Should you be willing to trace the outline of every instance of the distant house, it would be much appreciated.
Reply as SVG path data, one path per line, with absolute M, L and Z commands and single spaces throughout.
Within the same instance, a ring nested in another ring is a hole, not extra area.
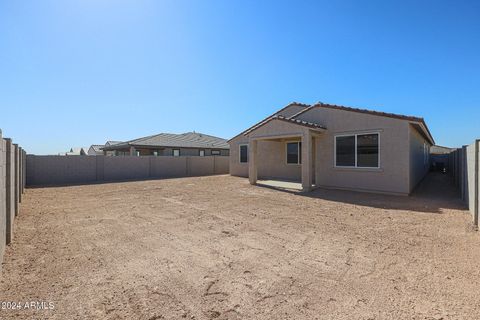
M 229 156 L 229 145 L 225 139 L 213 136 L 195 132 L 188 132 L 181 134 L 162 133 L 115 144 L 102 147 L 101 149 L 105 153 L 111 152 L 118 156 L 124 155 L 145 156 L 151 155 L 154 156 L 209 156 L 213 155 L 222 156 Z
M 91 145 L 87 153 L 91 156 L 100 155 L 104 155 L 104 151 L 102 149 L 103 147 L 110 146 L 121 143 L 121 141 L 108 141 L 103 145 Z M 112 151 L 108 152 L 107 151 L 107 155 L 114 155 L 114 152 Z
M 434 172 L 435 171 L 445 172 L 449 170 L 449 154 L 457 149 L 453 148 L 435 145 L 430 147 L 430 154 L 431 168 Z
M 102 155 L 104 154 L 103 150 L 100 149 L 106 145 L 91 145 L 88 151 L 88 155 L 93 156 L 98 155 Z
M 70 151 L 69 151 L 65 153 L 59 153 L 59 155 L 71 156 L 76 155 L 87 155 L 88 153 L 88 149 L 83 147 L 79 147 L 77 148 L 71 148 Z
M 457 149 L 453 148 L 436 145 L 433 145 L 430 149 L 430 154 L 433 155 L 440 155 L 449 154 Z
M 105 144 L 105 146 L 109 146 L 119 144 L 123 142 L 121 141 L 107 141 Z
M 298 103 L 292 103 L 229 140 L 231 149 L 230 162 L 230 175 L 249 177 L 251 184 L 256 184 L 257 178 L 270 179 L 291 180 L 301 182 L 303 190 L 308 191 L 316 187 L 352 190 L 404 195 L 408 195 L 429 171 L 429 152 L 434 140 L 423 118 L 386 113 L 320 103 L 309 105 Z

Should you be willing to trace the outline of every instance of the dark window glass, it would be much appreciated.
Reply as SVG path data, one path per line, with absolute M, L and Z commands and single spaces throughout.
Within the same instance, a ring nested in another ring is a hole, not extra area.
M 247 163 L 248 161 L 248 146 L 246 145 L 241 145 L 240 148 L 240 162 L 243 163 Z
M 297 142 L 292 142 L 294 143 L 287 143 L 287 163 L 290 164 L 300 164 L 301 162 L 301 143 Z
M 355 167 L 355 136 L 343 136 L 341 137 L 336 137 L 336 166 L 348 166 Z
M 372 167 L 376 168 L 379 164 L 379 157 L 378 134 L 367 134 L 363 135 L 357 135 L 357 167 Z

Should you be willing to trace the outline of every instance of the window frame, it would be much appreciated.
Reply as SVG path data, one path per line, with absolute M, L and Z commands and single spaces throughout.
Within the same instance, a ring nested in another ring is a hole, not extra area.
M 180 157 L 180 149 L 172 149 L 172 156 L 175 157 Z M 175 151 L 178 151 L 178 155 L 175 155 Z
M 302 164 L 301 150 L 301 146 L 300 146 L 302 141 L 300 140 L 293 140 L 291 141 L 285 141 L 285 164 L 289 166 L 297 166 Z M 291 143 L 296 143 L 298 152 L 297 163 L 288 163 L 288 144 L 293 144 Z
M 247 144 L 239 144 L 239 162 L 240 164 L 244 164 L 249 162 L 249 154 L 248 156 L 249 150 L 249 145 Z M 242 162 L 241 155 L 241 148 L 242 146 L 246 146 L 247 150 L 247 160 L 246 162 Z
M 375 169 L 381 169 L 381 155 L 380 157 L 381 151 L 381 138 L 380 131 L 372 131 L 368 132 L 355 133 L 345 134 L 338 134 L 334 135 L 334 168 L 347 169 L 358 169 L 362 170 Z M 357 146 L 358 136 L 367 135 L 372 135 L 375 134 L 378 136 L 378 167 L 358 167 L 358 150 Z M 338 166 L 336 162 L 337 158 L 337 137 L 350 137 L 355 136 L 355 166 Z

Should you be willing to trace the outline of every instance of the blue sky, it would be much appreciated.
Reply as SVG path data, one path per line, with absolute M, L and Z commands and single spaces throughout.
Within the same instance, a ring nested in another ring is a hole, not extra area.
M 12 137 L 31 153 L 52 154 L 77 146 L 86 146 L 111 140 L 125 140 L 161 132 L 180 132 L 195 131 L 229 138 L 292 101 L 308 103 L 323 102 L 424 117 L 439 145 L 459 146 L 479 137 L 480 99 L 480 1 L 244 1 L 202 0 L 188 1 L 106 0 L 10 1 L 0 0 L 0 126 L 5 136 Z

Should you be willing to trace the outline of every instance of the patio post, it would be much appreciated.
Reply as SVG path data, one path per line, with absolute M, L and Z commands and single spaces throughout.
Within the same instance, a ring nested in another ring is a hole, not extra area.
M 302 158 L 301 170 L 302 178 L 302 190 L 306 192 L 311 191 L 312 187 L 312 176 L 311 172 L 312 164 L 312 143 L 313 139 L 310 130 L 307 130 L 302 137 L 302 148 L 301 152 Z
M 250 184 L 255 185 L 257 182 L 257 144 L 258 144 L 257 140 L 250 140 L 249 143 L 248 163 L 248 167 L 249 179 Z
M 132 156 L 136 156 L 136 148 L 132 146 L 130 148 L 130 155 Z

